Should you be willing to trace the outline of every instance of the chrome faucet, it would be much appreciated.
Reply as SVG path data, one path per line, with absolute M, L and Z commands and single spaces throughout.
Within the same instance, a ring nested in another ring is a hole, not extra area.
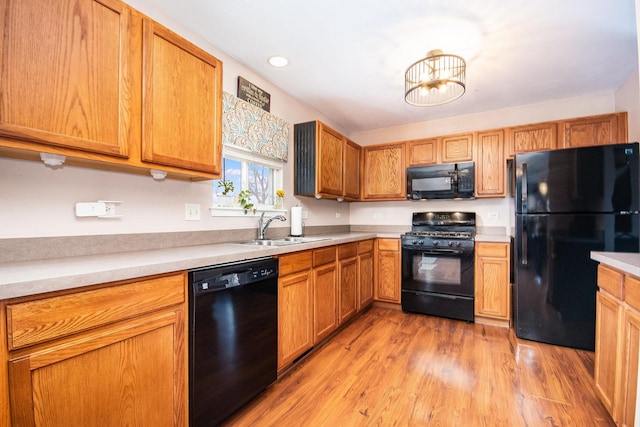
M 265 239 L 265 234 L 268 227 L 273 220 L 277 219 L 281 221 L 286 221 L 286 218 L 282 215 L 276 215 L 267 219 L 265 223 L 264 218 L 264 213 L 263 211 L 259 219 L 258 228 L 258 240 L 262 240 Z

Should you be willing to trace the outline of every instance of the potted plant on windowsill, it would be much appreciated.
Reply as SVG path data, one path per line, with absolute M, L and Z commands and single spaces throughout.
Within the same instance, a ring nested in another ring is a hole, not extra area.
M 250 211 L 254 214 L 255 214 L 257 210 L 254 206 L 254 204 L 250 202 L 250 197 L 251 195 L 250 190 L 246 189 L 239 192 L 239 202 L 243 210 L 245 215 Z
M 223 206 L 231 206 L 235 198 L 233 194 L 234 189 L 234 185 L 232 181 L 224 180 L 220 180 L 217 186 L 223 189 L 222 193 L 218 194 L 217 199 L 218 201 L 218 205 Z

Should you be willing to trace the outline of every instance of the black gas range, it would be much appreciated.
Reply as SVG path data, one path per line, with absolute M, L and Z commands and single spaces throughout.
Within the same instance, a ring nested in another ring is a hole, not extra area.
M 418 212 L 413 214 L 411 231 L 401 236 L 402 256 L 402 292 L 401 297 L 402 309 L 406 311 L 470 321 L 474 321 L 474 241 L 476 230 L 476 217 L 474 212 Z

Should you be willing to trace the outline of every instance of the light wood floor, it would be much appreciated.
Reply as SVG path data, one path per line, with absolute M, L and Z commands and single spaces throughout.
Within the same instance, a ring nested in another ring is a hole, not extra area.
M 521 340 L 515 337 L 512 329 L 474 324 L 374 307 L 337 334 L 331 340 L 284 375 L 263 394 L 228 421 L 228 426 L 369 426 L 614 426 L 613 422 L 596 396 L 593 385 L 593 353 Z

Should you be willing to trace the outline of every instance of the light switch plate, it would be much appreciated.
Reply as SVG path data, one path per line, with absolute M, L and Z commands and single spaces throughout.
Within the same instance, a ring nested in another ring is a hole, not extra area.
M 190 221 L 197 221 L 201 219 L 200 206 L 199 204 L 194 204 L 186 203 L 185 206 L 185 220 Z

